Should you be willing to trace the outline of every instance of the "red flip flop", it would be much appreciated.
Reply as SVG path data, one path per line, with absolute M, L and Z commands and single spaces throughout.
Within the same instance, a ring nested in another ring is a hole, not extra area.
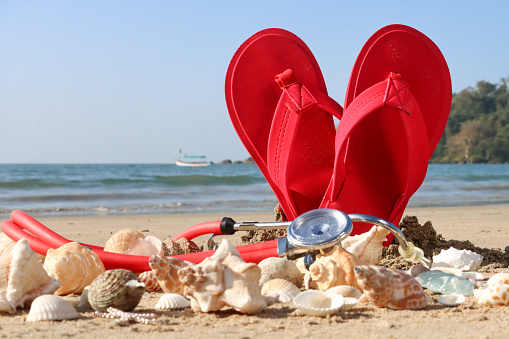
M 336 152 L 333 177 L 320 207 L 338 209 L 348 213 L 359 213 L 377 216 L 398 225 L 409 199 L 421 185 L 426 174 L 428 162 L 444 130 L 450 111 L 452 92 L 450 76 L 446 61 L 437 46 L 427 37 L 415 29 L 401 25 L 390 25 L 376 32 L 363 47 L 355 63 L 347 90 L 344 113 L 336 134 Z M 355 224 L 352 234 L 364 233 L 370 226 L 366 224 Z
M 342 107 L 328 96 L 324 80 L 318 64 L 310 50 L 300 38 L 285 30 L 272 28 L 260 31 L 245 41 L 236 52 L 230 63 L 226 76 L 225 93 L 227 105 L 231 120 L 242 142 L 264 175 L 274 192 L 288 220 L 292 220 L 299 215 L 309 210 L 318 208 L 330 181 L 334 160 L 334 147 L 335 129 L 333 116 L 340 118 L 342 113 Z

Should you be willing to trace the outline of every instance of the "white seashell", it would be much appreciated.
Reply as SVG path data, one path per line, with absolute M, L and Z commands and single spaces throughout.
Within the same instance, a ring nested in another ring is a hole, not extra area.
M 383 242 L 387 240 L 386 237 L 391 232 L 381 227 L 373 226 L 370 230 L 364 233 L 348 237 L 340 243 L 344 249 L 363 260 L 367 264 L 375 265 L 379 263 L 382 255 Z
M 124 253 L 124 254 L 145 256 L 149 256 L 156 255 L 163 249 L 163 245 L 161 240 L 154 236 L 149 235 L 144 238 L 137 238 Z
M 414 277 L 416 277 L 420 274 L 424 272 L 429 271 L 429 268 L 421 264 L 418 264 L 413 266 L 406 272 L 409 274 Z
M 86 286 L 81 294 L 80 298 L 76 307 L 78 308 L 87 309 L 92 309 L 92 307 L 89 302 L 88 297 L 88 293 L 90 286 Z
M 295 285 L 300 288 L 303 282 L 303 276 L 300 271 L 296 264 L 286 258 L 270 257 L 261 261 L 258 265 L 261 270 L 260 287 L 270 280 L 278 278 L 283 279 L 289 281 Z
M 496 283 L 507 284 L 509 285 L 509 272 L 502 272 L 494 275 L 490 278 L 488 280 L 486 283 L 487 285 L 491 285 Z
M 452 247 L 447 250 L 442 250 L 440 254 L 433 257 L 433 261 L 432 268 L 439 267 L 449 267 L 461 269 L 467 271 L 476 271 L 480 267 L 483 257 L 476 253 L 469 250 L 459 250 Z
M 355 287 L 347 285 L 338 285 L 327 290 L 325 291 L 329 293 L 340 294 L 344 296 L 344 297 L 353 298 L 359 299 L 362 295 L 362 292 L 355 288 Z
M 187 308 L 191 306 L 190 301 L 181 295 L 174 293 L 166 293 L 160 298 L 155 307 L 156 310 L 175 310 Z
M 282 303 L 288 302 L 292 301 L 295 297 L 297 295 L 301 292 L 299 288 L 291 282 L 287 280 L 281 279 L 272 279 L 264 284 L 261 290 L 262 295 L 274 298 L 276 302 L 278 301 Z
M 344 305 L 344 299 L 342 295 L 315 290 L 308 290 L 298 294 L 294 299 L 293 302 L 303 314 L 323 317 L 337 313 Z
M 129 250 L 132 244 L 138 239 L 144 239 L 145 237 L 143 234 L 135 230 L 129 229 L 125 229 L 119 231 L 112 236 L 106 243 L 104 247 L 104 251 L 109 252 L 120 253 L 124 253 Z
M 487 286 L 484 290 L 480 298 L 479 299 L 478 303 L 483 304 L 489 306 L 505 306 L 509 305 L 509 285 L 504 284 L 497 282 Z
M 46 321 L 57 320 L 74 319 L 79 318 L 79 315 L 72 305 L 60 297 L 55 295 L 43 295 L 38 297 L 34 300 L 32 304 L 26 320 L 28 322 Z
M 344 297 L 343 299 L 344 303 L 342 307 L 341 306 L 340 311 L 348 311 L 352 309 L 358 304 L 359 300 L 358 298 L 350 297 Z
M 459 294 L 451 294 L 447 295 L 442 295 L 438 297 L 437 301 L 443 305 L 453 307 L 461 305 L 466 299 L 465 295 Z

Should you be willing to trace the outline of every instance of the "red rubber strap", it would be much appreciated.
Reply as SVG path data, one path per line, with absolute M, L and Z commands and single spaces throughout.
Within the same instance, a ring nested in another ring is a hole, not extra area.
M 20 227 L 16 224 L 10 220 L 6 220 L 1 223 L 1 228 L 2 232 L 6 234 L 10 238 L 15 241 L 17 241 L 23 238 L 27 240 L 31 249 L 36 252 L 45 256 L 48 250 L 52 247 L 30 234 L 26 232 Z
M 221 226 L 221 221 L 213 221 L 211 222 L 207 222 L 195 225 L 187 229 L 180 233 L 176 236 L 170 240 L 175 241 L 181 238 L 185 238 L 191 240 L 199 236 L 207 234 L 222 234 L 220 226 Z

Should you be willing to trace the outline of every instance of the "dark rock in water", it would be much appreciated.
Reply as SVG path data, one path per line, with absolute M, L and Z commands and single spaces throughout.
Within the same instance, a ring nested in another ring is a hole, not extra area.
M 244 164 L 253 164 L 255 163 L 253 159 L 251 158 L 253 157 L 251 157 L 247 159 L 242 162 Z
M 224 160 L 221 161 L 217 163 L 219 164 L 232 164 L 232 161 L 228 159 Z
M 243 164 L 243 161 L 237 161 L 239 160 L 235 161 L 234 160 L 233 164 Z

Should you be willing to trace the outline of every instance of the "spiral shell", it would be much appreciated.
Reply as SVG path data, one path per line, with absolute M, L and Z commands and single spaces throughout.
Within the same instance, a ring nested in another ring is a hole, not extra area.
M 167 251 L 164 256 L 170 256 L 200 252 L 200 248 L 192 241 L 185 238 L 181 238 L 175 241 L 168 239 L 162 242 L 166 245 Z
M 138 281 L 137 276 L 129 270 L 121 269 L 115 269 L 104 272 L 94 280 L 90 286 L 88 294 L 88 299 L 93 309 L 103 312 L 110 306 L 123 311 L 131 311 L 138 305 L 145 290 L 144 284 Z
M 126 230 L 121 230 L 114 234 L 105 244 L 104 251 L 108 252 L 119 253 L 124 253 L 129 250 L 132 245 L 136 240 L 146 238 L 143 234 L 135 230 L 129 229 L 124 229 Z
M 72 305 L 60 297 L 55 295 L 43 295 L 36 298 L 32 303 L 30 310 L 26 319 L 27 322 L 48 321 L 71 319 L 79 318 L 79 315 Z
M 291 301 L 300 293 L 300 289 L 296 285 L 289 281 L 284 279 L 273 279 L 266 282 L 263 286 L 261 290 L 261 294 L 267 297 L 271 297 L 282 303 Z
M 159 299 L 155 307 L 156 310 L 175 310 L 187 308 L 191 307 L 190 301 L 181 295 L 174 293 L 166 293 Z
M 361 259 L 367 264 L 375 265 L 379 263 L 382 255 L 383 242 L 387 240 L 386 237 L 390 232 L 382 227 L 374 226 L 370 230 L 364 233 L 348 237 L 341 242 L 341 246 L 346 250 Z
M 148 292 L 154 292 L 162 290 L 159 284 L 159 281 L 154 271 L 146 271 L 141 273 L 138 277 L 139 281 L 145 284 L 145 290 Z
M 105 267 L 97 254 L 91 250 L 75 242 L 70 242 L 56 249 L 49 249 L 43 266 L 50 276 L 60 281 L 61 287 L 54 293 L 58 295 L 66 295 L 72 293 L 81 293 L 85 287 L 89 285 L 95 278 L 105 271 Z
M 344 305 L 344 299 L 342 295 L 329 293 L 315 290 L 308 290 L 298 294 L 294 299 L 293 302 L 297 307 L 301 313 L 308 315 L 323 317 L 337 313 Z

